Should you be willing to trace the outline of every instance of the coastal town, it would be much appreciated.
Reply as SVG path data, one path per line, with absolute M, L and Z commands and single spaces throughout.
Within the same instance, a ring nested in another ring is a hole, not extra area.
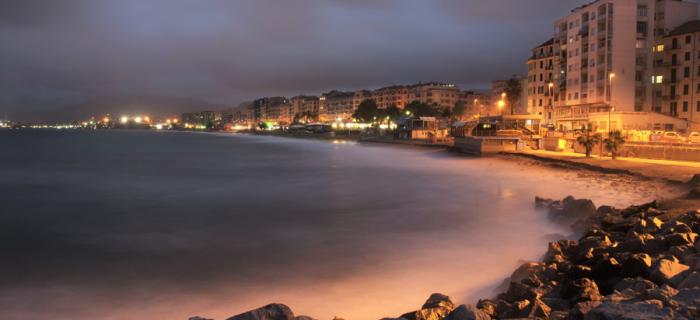
M 6 240 L 8 287 L 0 307 L 36 320 L 56 318 L 91 319 L 103 314 L 110 319 L 173 318 L 195 320 L 316 320 L 366 319 L 368 314 L 383 320 L 489 320 L 493 319 L 612 320 L 700 319 L 700 0 L 595 0 L 560 13 L 547 36 L 532 44 L 509 76 L 488 78 L 488 89 L 440 78 L 344 88 L 335 85 L 320 92 L 290 93 L 270 86 L 270 94 L 222 107 L 207 105 L 136 112 L 133 106 L 100 110 L 75 121 L 52 123 L 14 121 L 6 114 L 0 116 L 0 139 L 10 151 L 0 155 L 0 226 Z M 204 30 L 212 30 L 219 20 L 208 22 Z
M 468 153 L 479 154 L 508 151 L 541 150 L 611 156 L 688 161 L 700 161 L 700 50 L 700 22 L 697 15 L 698 3 L 686 1 L 652 1 L 648 3 L 604 1 L 597 1 L 577 8 L 551 24 L 555 26 L 552 37 L 533 47 L 531 56 L 523 58 L 523 73 L 493 82 L 491 90 L 465 90 L 455 84 L 436 82 L 393 85 L 374 89 L 334 90 L 318 95 L 277 96 L 263 97 L 225 110 L 189 112 L 156 120 L 146 115 L 102 115 L 81 122 L 52 126 L 60 128 L 124 128 L 196 130 L 293 134 L 307 133 L 340 136 L 373 136 L 431 144 L 448 144 Z M 17 128 L 31 126 L 14 124 L 2 119 L 0 128 Z

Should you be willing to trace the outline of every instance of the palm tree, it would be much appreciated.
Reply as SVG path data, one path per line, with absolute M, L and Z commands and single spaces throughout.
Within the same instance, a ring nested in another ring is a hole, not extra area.
M 593 134 L 590 129 L 586 129 L 583 134 L 579 135 L 576 139 L 577 143 L 585 148 L 586 158 L 590 158 L 593 147 L 601 141 L 601 135 L 597 133 Z
M 625 142 L 620 131 L 610 131 L 608 138 L 604 139 L 604 144 L 607 151 L 610 152 L 612 159 L 616 159 L 619 153 L 620 149 Z
M 515 113 L 515 107 L 520 101 L 522 94 L 522 87 L 521 80 L 515 76 L 507 80 L 506 85 L 505 91 L 509 106 L 511 115 Z

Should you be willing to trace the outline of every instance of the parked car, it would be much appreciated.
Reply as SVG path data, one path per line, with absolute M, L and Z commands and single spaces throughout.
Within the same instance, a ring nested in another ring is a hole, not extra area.
M 661 142 L 670 143 L 679 143 L 684 142 L 684 138 L 681 136 L 676 132 L 672 132 L 668 131 L 670 132 L 665 132 L 661 138 Z
M 690 133 L 687 139 L 688 143 L 693 143 L 695 144 L 700 143 L 700 132 L 694 132 Z

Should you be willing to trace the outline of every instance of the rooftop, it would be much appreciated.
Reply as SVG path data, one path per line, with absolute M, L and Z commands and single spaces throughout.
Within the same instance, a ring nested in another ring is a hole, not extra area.
M 694 20 L 685 23 L 670 32 L 667 36 L 668 37 L 686 34 L 691 33 L 700 32 L 700 20 Z

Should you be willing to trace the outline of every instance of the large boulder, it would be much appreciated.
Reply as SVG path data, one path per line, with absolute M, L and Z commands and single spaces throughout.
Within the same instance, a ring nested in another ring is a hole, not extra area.
M 446 320 L 491 320 L 491 316 L 489 314 L 482 310 L 475 308 L 470 305 L 460 305 L 451 312 L 448 316 L 443 319 Z
M 661 259 L 652 266 L 649 279 L 660 285 L 663 284 L 671 283 L 675 277 L 679 277 L 682 273 L 689 269 L 689 266 L 682 264 L 678 261 L 666 259 Z
M 588 218 L 594 216 L 597 211 L 593 202 L 588 199 L 576 199 L 570 196 L 568 196 L 559 203 L 552 204 L 549 209 L 549 214 L 552 219 L 564 221 L 573 221 Z
M 254 310 L 249 311 L 229 318 L 226 320 L 295 320 L 295 317 L 291 309 L 287 306 L 283 304 L 273 303 Z
M 687 307 L 695 308 L 696 310 L 700 310 L 700 288 L 693 288 L 691 289 L 683 289 L 679 290 L 677 294 L 673 296 L 673 300 L 677 302 L 681 305 Z
M 624 262 L 622 265 L 622 269 L 621 274 L 626 277 L 636 277 L 645 275 L 652 266 L 652 257 L 645 253 L 637 253 L 630 256 Z
M 700 288 L 700 272 L 692 272 L 678 285 L 678 289 Z
M 588 313 L 593 309 L 603 303 L 599 301 L 586 301 L 577 303 L 573 306 L 569 312 L 568 319 L 575 320 L 583 320 Z
M 614 289 L 618 291 L 622 292 L 629 289 L 638 292 L 643 292 L 657 287 L 657 285 L 652 282 L 640 277 L 636 278 L 626 278 L 621 281 L 617 283 Z
M 399 317 L 408 320 L 439 320 L 445 317 L 454 310 L 455 306 L 448 296 L 438 293 L 434 293 L 429 297 L 420 310 L 402 315 Z
M 665 239 L 669 246 L 673 246 L 692 245 L 694 244 L 698 235 L 692 232 L 685 232 L 681 233 L 674 233 L 666 236 Z M 685 223 L 684 226 L 688 226 Z
M 599 301 L 603 299 L 599 291 L 597 284 L 592 280 L 587 278 L 583 278 L 572 282 L 567 286 L 566 285 L 562 293 L 562 297 L 569 300 L 573 302 L 590 301 Z
M 606 302 L 591 310 L 585 317 L 586 320 L 661 320 L 672 319 L 674 318 L 674 314 L 670 308 L 661 308 L 658 303 L 647 303 L 643 302 L 637 303 L 618 303 Z
M 510 279 L 511 282 L 517 282 L 519 283 L 526 279 L 533 277 L 537 277 L 544 271 L 546 267 L 543 263 L 532 262 L 528 262 L 523 264 L 514 271 L 511 276 Z

